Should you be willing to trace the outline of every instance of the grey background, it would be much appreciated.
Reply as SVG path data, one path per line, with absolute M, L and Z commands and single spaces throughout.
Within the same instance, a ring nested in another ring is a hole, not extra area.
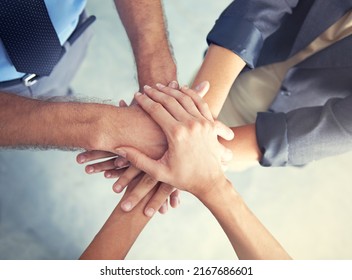
M 121 197 L 110 190 L 113 181 L 104 179 L 102 175 L 85 175 L 83 167 L 75 163 L 75 153 L 58 151 L 28 151 L 0 150 L 0 259 L 76 259 L 92 239 Z M 350 169 L 352 157 L 350 153 L 309 164 L 303 168 L 269 168 L 256 167 L 241 173 L 227 173 L 231 180 L 253 211 L 295 259 L 352 259 L 352 224 L 351 219 L 352 207 L 350 202 L 352 175 Z M 183 192 L 181 205 L 177 210 L 171 209 L 167 215 L 156 215 L 147 226 L 128 255 L 128 259 L 231 259 L 236 257 L 225 235 L 213 217 L 194 197 Z M 131 50 L 123 28 L 116 14 L 112 1 L 89 0 L 87 9 L 98 17 L 95 27 L 95 35 L 86 58 L 72 86 L 79 96 L 87 96 L 115 102 L 123 98 L 129 101 L 138 87 L 135 78 L 135 68 Z M 205 38 L 217 17 L 230 0 L 176 1 L 164 1 L 171 41 L 173 45 L 181 83 L 188 83 L 201 63 L 203 53 L 206 47 Z

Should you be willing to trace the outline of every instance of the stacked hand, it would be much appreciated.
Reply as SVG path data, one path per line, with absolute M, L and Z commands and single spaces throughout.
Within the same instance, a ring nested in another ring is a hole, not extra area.
M 231 159 L 232 154 L 216 140 L 219 135 L 228 141 L 234 137 L 232 131 L 220 123 L 214 120 L 206 104 L 201 98 L 208 90 L 209 84 L 205 82 L 200 85 L 198 93 L 184 86 L 179 90 L 157 84 L 158 91 L 147 86 L 144 88 L 145 94 L 136 94 L 135 99 L 139 104 L 161 128 L 165 134 L 168 142 L 169 148 L 160 160 L 152 159 L 131 147 L 121 147 L 118 152 L 123 157 L 116 157 L 116 154 L 98 151 L 91 151 L 83 153 L 78 156 L 78 161 L 82 163 L 101 158 L 115 156 L 112 159 L 87 166 L 86 171 L 90 173 L 105 171 L 105 177 L 110 178 L 120 177 L 113 186 L 114 192 L 120 192 L 140 173 L 140 169 L 146 172 L 138 184 L 124 200 L 121 205 L 125 211 L 129 211 L 154 187 L 159 188 L 145 209 L 145 214 L 151 216 L 162 205 L 161 212 L 165 212 L 168 204 L 164 203 L 165 194 L 170 194 L 170 204 L 174 207 L 179 204 L 178 191 L 168 184 L 179 178 L 184 180 L 173 184 L 179 189 L 186 190 L 196 194 L 198 186 L 203 186 L 204 190 L 208 190 L 208 186 L 223 176 L 222 170 L 225 162 Z M 133 164 L 128 168 L 125 157 Z M 198 178 L 205 178 L 204 182 L 200 182 Z M 202 176 L 204 172 L 210 176 Z M 119 104 L 125 106 L 123 102 Z M 192 149 L 188 146 L 192 144 Z

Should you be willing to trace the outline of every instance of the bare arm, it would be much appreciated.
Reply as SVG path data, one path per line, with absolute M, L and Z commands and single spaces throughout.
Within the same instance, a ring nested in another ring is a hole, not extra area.
M 204 60 L 199 70 L 193 83 L 193 87 L 203 81 L 209 81 L 211 86 L 207 94 L 203 99 L 207 102 L 214 117 L 217 117 L 225 101 L 231 87 L 233 83 L 245 65 L 245 62 L 241 58 L 231 51 L 225 48 L 215 45 L 210 45 Z
M 138 105 L 126 108 L 119 108 L 111 105 L 91 103 L 67 102 L 50 102 L 30 99 L 10 94 L 0 93 L 0 147 L 19 147 L 68 148 L 81 148 L 91 150 L 100 150 L 114 152 L 117 147 L 124 144 L 138 146 L 153 157 L 159 157 L 166 146 L 164 135 L 157 124 L 148 117 Z
M 166 84 L 176 79 L 176 66 L 173 59 L 167 36 L 166 25 L 164 18 L 162 4 L 160 0 L 139 0 L 135 1 L 125 0 L 115 0 L 115 4 L 126 31 L 131 43 L 137 66 L 138 79 L 141 90 L 145 84 L 154 85 L 158 82 Z
M 212 192 L 198 194 L 198 198 L 212 213 L 219 223 L 226 234 L 234 249 L 239 259 L 292 259 L 280 244 L 262 224 L 251 211 L 229 181 L 220 181 L 217 185 L 212 187 Z
M 121 211 L 120 202 L 116 207 L 101 229 L 87 248 L 83 253 L 80 258 L 81 259 L 124 259 L 140 233 L 151 218 L 143 214 L 143 211 L 146 204 L 156 191 L 154 187 L 132 211 L 128 212 Z M 124 198 L 136 184 L 136 179 L 129 187 L 124 196 Z M 162 202 L 168 197 L 166 196 L 160 198 Z
M 166 134 L 168 145 L 168 149 L 161 159 L 157 161 L 151 159 L 133 148 L 123 146 L 118 152 L 121 156 L 125 156 L 132 163 L 152 176 L 156 180 L 171 184 L 180 189 L 185 190 L 193 194 L 206 205 L 219 222 L 240 259 L 289 259 L 290 257 L 281 246 L 253 214 L 227 180 L 222 171 L 219 154 L 219 145 L 214 124 L 205 114 L 210 112 L 192 91 L 182 89 L 182 92 L 192 98 L 198 108 L 202 108 L 202 115 L 196 111 L 190 100 L 186 101 L 181 94 L 166 88 L 161 93 L 155 90 L 146 91 L 147 95 L 140 95 L 136 97 L 138 102 L 153 118 L 161 127 Z M 171 96 L 175 97 L 182 106 L 170 101 Z M 163 97 L 164 94 L 170 95 L 168 98 Z
M 210 45 L 206 56 L 197 74 L 193 85 L 198 85 L 201 81 L 206 80 L 210 82 L 211 87 L 204 99 L 207 102 L 214 117 L 217 117 L 225 101 L 231 87 L 233 83 L 245 65 L 245 62 L 237 55 L 228 49 L 215 45 Z M 261 158 L 262 155 L 257 143 L 255 128 L 255 124 L 252 124 L 240 127 L 231 127 L 236 137 L 230 141 L 220 140 L 226 147 L 233 151 L 234 156 L 232 161 L 229 165 L 236 168 L 244 163 L 258 162 Z

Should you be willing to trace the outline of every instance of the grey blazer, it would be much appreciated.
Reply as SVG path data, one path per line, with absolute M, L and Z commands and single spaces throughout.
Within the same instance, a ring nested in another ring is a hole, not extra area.
M 349 36 L 312 56 L 289 70 L 273 103 L 270 108 L 269 112 L 258 113 L 256 121 L 257 139 L 263 155 L 261 162 L 263 166 L 303 165 L 311 161 L 352 150 L 352 36 Z M 208 43 L 216 44 L 233 51 L 245 60 L 250 68 L 281 61 L 300 51 L 352 8 L 352 0 L 236 0 L 228 6 L 219 18 L 207 38 Z

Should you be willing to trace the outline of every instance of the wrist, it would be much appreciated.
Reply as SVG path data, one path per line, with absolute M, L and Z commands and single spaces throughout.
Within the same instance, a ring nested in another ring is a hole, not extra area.
M 212 184 L 207 186 L 208 187 L 202 188 L 200 191 L 192 193 L 207 207 L 217 201 L 221 201 L 223 198 L 227 196 L 230 190 L 234 190 L 230 181 L 223 175 L 217 180 Z
M 101 114 L 101 118 L 93 128 L 97 133 L 97 137 L 95 138 L 94 149 L 115 152 L 117 148 L 125 146 L 130 146 L 135 148 L 155 159 L 161 158 L 167 147 L 167 144 L 165 136 L 160 127 L 138 106 L 133 106 L 123 108 L 110 106 L 110 108 L 106 108 L 105 112 Z
M 239 213 L 243 211 L 246 207 L 242 198 L 233 186 L 231 182 L 225 178 L 225 180 L 210 192 L 207 193 L 199 197 L 200 201 L 208 208 L 217 219 L 221 218 L 221 216 L 226 215 L 230 213 Z M 237 215 L 232 216 L 233 221 L 237 221 Z
M 259 162 L 262 157 L 262 154 L 259 148 L 256 135 L 255 124 L 250 124 L 231 128 L 236 136 L 234 140 L 228 141 L 224 140 L 223 138 L 219 138 L 220 143 L 233 152 L 236 156 L 229 164 L 230 169 L 234 171 L 240 171 L 245 169 L 249 167 L 258 166 Z
M 136 56 L 136 60 L 138 80 L 139 86 L 141 91 L 143 90 L 143 86 L 146 85 L 155 86 L 156 83 L 159 83 L 167 85 L 172 81 L 177 80 L 177 68 L 174 60 L 170 51 L 168 47 L 161 49 L 156 49 L 152 52 L 147 52 Z

